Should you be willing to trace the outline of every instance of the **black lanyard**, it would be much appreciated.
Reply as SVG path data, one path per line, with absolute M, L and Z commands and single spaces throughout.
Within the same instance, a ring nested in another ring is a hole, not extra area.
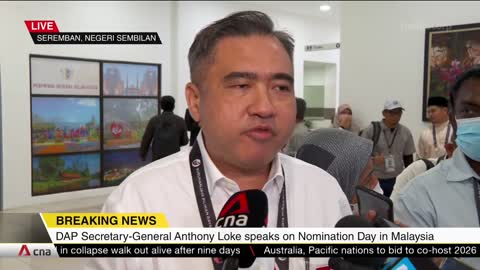
M 480 179 L 475 179 L 477 178 L 472 177 L 474 188 L 474 196 L 476 204 L 477 212 L 479 223 L 480 226 L 480 190 L 479 183 Z
M 206 227 L 214 227 L 215 225 L 216 219 L 211 199 L 208 190 L 206 176 L 203 164 L 203 162 L 199 146 L 198 147 L 198 140 L 193 146 L 189 155 L 190 166 L 194 190 L 203 226 Z M 285 175 L 282 166 L 282 172 L 284 179 L 282 190 L 280 196 L 278 208 L 277 227 L 281 227 L 288 228 L 288 220 L 286 200 L 286 196 Z M 289 270 L 289 257 L 280 258 L 276 257 L 275 262 L 279 268 L 279 270 Z M 212 262 L 215 270 L 222 270 L 223 265 L 223 261 L 218 261 L 212 258 Z M 307 266 L 309 261 L 306 258 L 305 265 Z
M 434 147 L 437 148 L 438 146 L 436 135 L 436 129 L 434 124 L 432 124 L 433 128 L 432 129 L 434 144 Z M 445 143 L 448 143 L 449 142 L 450 130 L 451 127 L 449 122 L 446 135 L 445 139 Z
M 392 147 L 397 135 L 399 128 L 398 126 L 395 130 L 393 137 L 389 145 L 388 143 L 386 134 L 385 129 L 383 130 L 385 143 L 386 143 L 389 151 L 391 154 L 391 147 Z

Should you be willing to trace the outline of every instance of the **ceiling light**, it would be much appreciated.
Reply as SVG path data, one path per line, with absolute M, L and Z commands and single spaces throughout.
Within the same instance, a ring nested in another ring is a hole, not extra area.
M 331 8 L 331 6 L 327 4 L 322 5 L 320 6 L 320 10 L 326 12 L 324 11 L 329 11 Z

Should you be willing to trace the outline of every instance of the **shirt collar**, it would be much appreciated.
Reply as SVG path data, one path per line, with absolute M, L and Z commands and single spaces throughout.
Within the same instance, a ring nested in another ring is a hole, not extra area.
M 387 131 L 391 131 L 391 129 L 387 126 L 386 125 L 384 121 L 384 120 L 383 118 L 380 122 L 381 129 Z M 400 124 L 398 123 L 396 127 L 393 129 L 396 130 L 399 126 Z
M 214 163 L 211 159 L 206 149 L 203 139 L 203 133 L 201 130 L 197 138 L 197 142 L 199 146 L 203 161 L 208 185 L 209 194 L 212 194 L 213 189 L 218 182 L 222 180 L 228 180 L 233 181 L 222 174 Z M 281 163 L 279 156 L 279 154 L 277 154 L 272 162 L 268 180 L 265 185 L 264 189 L 273 183 L 277 188 L 279 192 L 282 187 L 285 180 L 284 179 Z
M 435 127 L 440 129 L 447 128 L 449 126 L 450 122 L 448 121 L 438 124 L 434 125 Z
M 447 163 L 452 165 L 448 167 L 447 176 L 447 180 L 450 181 L 462 181 L 467 180 L 473 177 L 479 179 L 479 177 L 473 170 L 467 161 L 465 155 L 461 152 L 459 148 L 457 148 L 454 152 L 453 154 L 451 163 Z

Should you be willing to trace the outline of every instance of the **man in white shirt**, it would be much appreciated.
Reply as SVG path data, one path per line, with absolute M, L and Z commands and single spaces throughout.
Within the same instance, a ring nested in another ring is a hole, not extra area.
M 474 227 L 478 228 L 480 224 L 480 189 L 479 185 L 480 177 L 480 68 L 476 67 L 467 71 L 458 77 L 450 92 L 451 114 L 451 121 L 455 135 L 455 143 L 457 147 L 451 158 L 444 161 L 427 172 L 416 177 L 400 190 L 394 201 L 395 218 L 403 223 L 413 227 Z M 475 269 L 480 269 L 480 257 L 463 259 Z
M 432 126 L 423 130 L 420 136 L 418 144 L 418 157 L 425 159 L 437 159 L 445 155 L 446 151 L 444 145 L 450 142 L 453 131 L 449 119 L 448 101 L 446 98 L 437 96 L 438 97 L 430 97 L 428 100 L 427 115 L 432 124 Z
M 194 185 L 198 186 L 190 172 L 190 155 L 200 154 L 205 172 L 208 194 L 216 217 L 228 198 L 237 191 L 249 189 L 262 189 L 268 197 L 268 227 L 276 227 L 281 191 L 285 190 L 288 227 L 333 227 L 340 218 L 351 213 L 347 199 L 335 179 L 319 168 L 279 153 L 291 134 L 295 124 L 295 98 L 293 86 L 293 40 L 286 32 L 274 31 L 271 19 L 263 12 L 247 11 L 233 14 L 210 25 L 198 33 L 189 51 L 189 62 L 192 81 L 186 85 L 186 96 L 191 116 L 203 127 L 191 152 L 183 151 L 159 160 L 135 172 L 128 178 L 110 195 L 103 208 L 103 212 L 165 212 L 170 227 L 204 227 L 197 203 Z M 122 270 L 127 269 L 157 270 L 192 269 L 215 269 L 211 258 L 97 258 L 89 269 L 109 269 Z M 277 263 L 274 258 L 258 258 L 250 268 L 273 270 Z M 279 269 L 305 269 L 304 258 L 290 258 L 289 263 Z M 327 266 L 328 258 L 310 258 L 310 269 Z

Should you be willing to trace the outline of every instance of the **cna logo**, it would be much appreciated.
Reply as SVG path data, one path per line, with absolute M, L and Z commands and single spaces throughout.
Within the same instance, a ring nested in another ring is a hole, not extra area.
M 51 250 L 47 248 L 33 248 L 31 253 L 26 244 L 23 244 L 19 251 L 18 256 L 51 256 L 52 254 Z
M 27 256 L 31 256 L 31 254 L 29 250 L 27 245 L 25 244 L 23 244 L 18 254 L 18 256 Z M 25 252 L 25 255 L 24 254 Z

